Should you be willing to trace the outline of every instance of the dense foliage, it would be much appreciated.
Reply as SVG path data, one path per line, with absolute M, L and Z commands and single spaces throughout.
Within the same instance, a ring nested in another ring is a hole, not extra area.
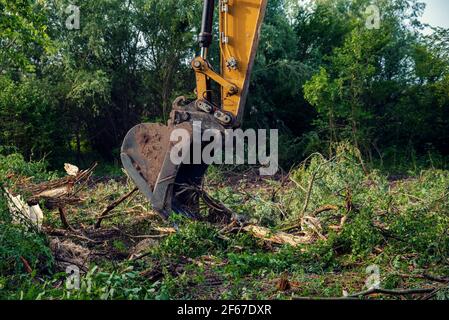
M 446 116 L 449 106 L 448 30 L 440 29 L 428 36 L 423 35 L 419 19 L 425 6 L 416 0 L 377 1 L 381 14 L 379 28 L 370 28 L 369 0 L 318 1 L 313 3 L 282 0 L 270 0 L 253 78 L 247 110 L 247 127 L 279 128 L 282 134 L 281 159 L 284 167 L 288 167 L 315 151 L 328 153 L 330 144 L 337 141 L 351 140 L 370 161 L 391 162 L 431 154 L 448 155 L 449 123 Z M 118 148 L 127 129 L 142 121 L 166 121 L 172 101 L 178 95 L 191 93 L 195 83 L 188 62 L 194 56 L 202 1 L 115 0 L 74 2 L 79 8 L 80 25 L 70 25 L 76 17 L 68 1 L 17 1 L 0 2 L 2 14 L 0 21 L 0 146 L 17 148 L 27 157 L 39 159 L 45 155 L 53 165 L 75 155 L 80 162 L 99 155 L 108 160 L 116 159 Z

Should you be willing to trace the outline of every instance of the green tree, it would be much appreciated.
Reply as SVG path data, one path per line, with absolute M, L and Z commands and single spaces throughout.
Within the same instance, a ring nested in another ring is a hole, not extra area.
M 366 17 L 363 8 L 369 5 L 369 1 L 352 1 L 349 13 L 351 31 L 346 34 L 342 46 L 334 49 L 325 59 L 330 62 L 304 86 L 306 99 L 317 109 L 319 116 L 316 124 L 318 129 L 324 133 L 328 144 L 341 140 L 350 140 L 367 155 L 371 155 L 373 149 L 378 150 L 380 144 L 384 146 L 392 142 L 391 136 L 397 129 L 402 117 L 407 115 L 407 110 L 397 111 L 402 107 L 411 107 L 410 101 L 406 104 L 398 102 L 407 97 L 407 88 L 413 87 L 416 78 L 409 72 L 414 69 L 418 70 L 420 65 L 414 62 L 419 36 L 420 25 L 417 19 L 422 12 L 423 6 L 418 1 L 380 1 L 381 24 L 379 29 L 366 27 Z M 409 130 L 416 130 L 415 126 L 410 126 Z
M 47 32 L 47 15 L 44 2 L 40 1 L 16 0 L 11 1 L 7 0 L 0 0 L 0 75 L 9 71 L 19 69 L 19 70 L 32 71 L 34 68 L 35 59 L 39 58 L 39 53 L 45 52 L 48 53 L 51 49 L 51 42 Z

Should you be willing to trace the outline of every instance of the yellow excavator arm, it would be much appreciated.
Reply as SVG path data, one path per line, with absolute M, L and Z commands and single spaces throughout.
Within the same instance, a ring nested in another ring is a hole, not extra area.
M 207 53 L 211 42 L 213 17 L 215 6 L 215 0 L 204 0 L 203 22 L 200 37 L 201 55 L 193 60 L 192 66 L 196 74 L 196 82 L 197 100 L 210 103 L 210 90 L 209 81 L 211 80 L 221 85 L 221 110 L 216 110 L 214 115 L 222 125 L 237 127 L 241 125 L 247 96 L 250 78 L 258 46 L 261 27 L 266 10 L 267 0 L 219 0 L 218 10 L 219 14 L 220 73 L 218 75 L 211 67 L 207 60 Z
M 183 97 L 175 100 L 168 125 L 148 123 L 138 125 L 129 131 L 122 146 L 121 157 L 123 165 L 129 176 L 152 204 L 153 208 L 167 219 L 173 211 L 194 218 L 198 217 L 199 207 L 199 196 L 197 190 L 201 185 L 208 165 L 201 163 L 174 164 L 170 156 L 175 145 L 171 140 L 171 133 L 177 129 L 183 129 L 193 137 L 194 123 L 201 123 L 203 130 L 214 128 L 223 133 L 227 128 L 237 128 L 241 126 L 251 73 L 256 54 L 262 22 L 266 11 L 267 0 L 217 0 L 204 0 L 202 23 L 199 41 L 201 52 L 191 63 L 196 76 L 196 100 L 188 104 Z M 218 9 L 219 15 L 220 72 L 214 71 L 208 60 L 208 53 L 213 37 L 214 14 Z M 218 84 L 221 89 L 220 105 L 215 105 L 212 98 L 211 81 Z M 196 152 L 191 150 L 190 155 Z

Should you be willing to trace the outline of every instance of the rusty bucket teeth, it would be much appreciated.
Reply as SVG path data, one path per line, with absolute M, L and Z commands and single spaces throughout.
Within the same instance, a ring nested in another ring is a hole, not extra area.
M 198 197 L 195 193 L 195 186 L 200 186 L 204 175 L 207 169 L 207 165 L 177 165 L 173 164 L 170 158 L 170 153 L 172 144 L 170 141 L 170 134 L 175 127 L 148 123 L 138 125 L 129 131 L 122 146 L 121 153 L 121 157 L 122 163 L 127 173 L 139 189 L 151 203 L 154 209 L 166 220 L 173 211 L 191 218 L 198 218 L 199 205 L 199 201 Z M 184 123 L 183 127 L 187 129 L 191 128 L 191 123 Z

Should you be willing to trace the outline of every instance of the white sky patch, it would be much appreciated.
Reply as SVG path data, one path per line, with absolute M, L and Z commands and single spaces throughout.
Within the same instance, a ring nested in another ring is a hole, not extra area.
M 427 6 L 425 10 L 424 15 L 422 18 L 422 22 L 429 24 L 435 27 L 449 28 L 449 0 L 422 0 L 420 1 L 426 3 Z M 310 4 L 313 0 L 296 0 L 299 4 L 304 5 Z M 375 1 L 372 2 L 375 3 Z
M 424 14 L 422 18 L 422 22 L 429 24 L 434 27 L 438 27 L 449 28 L 449 0 L 423 0 L 427 5 Z

